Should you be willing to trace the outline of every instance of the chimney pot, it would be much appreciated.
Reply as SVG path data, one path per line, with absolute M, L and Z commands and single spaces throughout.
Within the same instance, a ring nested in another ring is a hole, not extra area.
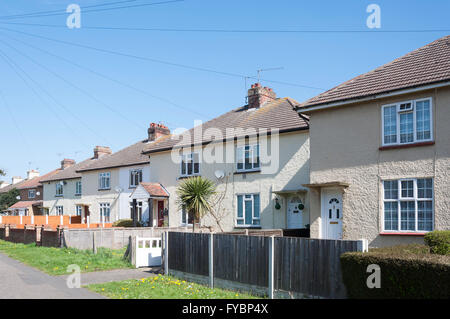
M 75 160 L 71 159 L 63 159 L 61 162 L 61 169 L 63 170 L 69 167 L 74 165 L 76 163 Z
M 27 174 L 27 179 L 30 179 L 40 176 L 40 175 L 39 171 L 35 170 L 31 169 L 33 170 L 28 171 Z

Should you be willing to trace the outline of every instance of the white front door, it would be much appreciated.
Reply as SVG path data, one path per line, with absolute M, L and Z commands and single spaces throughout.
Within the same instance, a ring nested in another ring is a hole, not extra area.
M 302 202 L 301 199 L 297 196 L 293 196 L 288 199 L 287 212 L 287 228 L 292 229 L 296 229 L 303 228 L 303 224 L 302 217 L 303 211 L 299 209 L 299 205 L 303 203 Z
M 342 219 L 343 215 L 342 210 L 342 192 L 339 190 L 333 190 L 324 189 L 322 192 L 322 238 L 327 239 L 342 239 Z

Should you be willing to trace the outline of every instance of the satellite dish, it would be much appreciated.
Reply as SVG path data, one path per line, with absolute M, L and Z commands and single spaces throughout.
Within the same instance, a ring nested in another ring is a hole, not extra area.
M 221 179 L 223 178 L 225 174 L 224 171 L 220 170 L 216 170 L 215 173 L 214 173 L 217 179 Z
M 64 181 L 60 181 L 59 183 L 62 187 L 64 185 Z
M 40 196 L 40 192 L 36 192 L 36 195 L 39 196 Z
M 22 198 L 20 196 L 16 196 L 16 199 L 19 200 Z
M 115 189 L 116 192 L 118 193 L 122 192 L 122 188 L 121 188 L 118 186 L 116 186 Z

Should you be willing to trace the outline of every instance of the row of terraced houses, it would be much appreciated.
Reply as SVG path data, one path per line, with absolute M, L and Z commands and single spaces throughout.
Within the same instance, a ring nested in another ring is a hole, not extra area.
M 311 238 L 348 239 L 367 239 L 371 247 L 423 241 L 423 235 L 432 230 L 450 229 L 450 36 L 446 36 L 376 69 L 356 77 L 302 103 L 288 97 L 281 98 L 271 89 L 256 83 L 248 91 L 247 103 L 182 134 L 173 135 L 165 125 L 152 123 L 142 140 L 115 153 L 109 147 L 96 146 L 90 158 L 78 163 L 64 158 L 59 168 L 42 176 L 30 176 L 26 180 L 0 189 L 2 193 L 15 187 L 20 190 L 20 201 L 7 210 L 13 214 L 79 215 L 83 223 L 112 222 L 134 216 L 143 224 L 150 227 L 175 227 L 192 225 L 192 217 L 178 205 L 176 190 L 180 182 L 192 176 L 202 176 L 215 182 L 221 199 L 214 212 L 201 219 L 201 226 L 210 227 L 217 231 L 231 231 L 239 229 L 310 229 Z M 223 157 L 216 161 L 207 161 L 205 154 L 213 155 L 220 147 Z

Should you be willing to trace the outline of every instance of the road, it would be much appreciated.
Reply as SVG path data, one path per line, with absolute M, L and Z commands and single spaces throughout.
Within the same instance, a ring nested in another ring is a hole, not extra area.
M 69 288 L 67 287 L 65 278 L 59 277 L 53 277 L 40 271 L 8 257 L 0 252 L 0 298 L 5 299 L 92 299 L 105 298 L 100 295 L 83 288 Z

